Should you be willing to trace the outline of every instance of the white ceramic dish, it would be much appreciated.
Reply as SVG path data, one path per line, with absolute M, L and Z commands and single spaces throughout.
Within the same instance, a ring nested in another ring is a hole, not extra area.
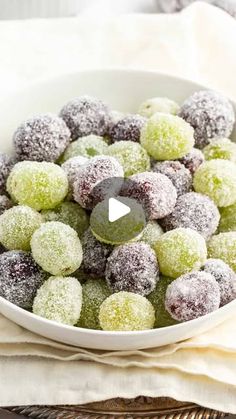
M 66 101 L 78 95 L 85 94 L 94 95 L 106 101 L 115 109 L 128 112 L 135 112 L 142 101 L 153 96 L 166 96 L 180 103 L 193 92 L 203 87 L 192 82 L 152 72 L 117 70 L 109 70 L 105 71 L 90 71 L 67 75 L 53 80 L 49 80 L 29 87 L 0 102 L 0 151 L 11 151 L 11 138 L 16 127 L 22 120 L 39 112 L 57 112 Z M 195 320 L 170 327 L 139 332 L 112 332 L 96 331 L 62 325 L 42 318 L 17 307 L 0 297 L 0 312 L 14 322 L 34 332 L 57 341 L 81 347 L 108 350 L 122 350 L 141 349 L 161 346 L 187 339 L 218 325 L 228 318 L 236 313 L 236 301 L 208 315 Z M 236 131 L 232 135 L 236 141 Z

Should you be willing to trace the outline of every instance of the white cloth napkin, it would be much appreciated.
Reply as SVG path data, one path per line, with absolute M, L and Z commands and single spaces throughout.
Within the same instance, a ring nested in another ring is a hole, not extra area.
M 77 349 L 56 343 L 26 331 L 0 316 L 0 405 L 35 404 L 73 404 L 90 402 L 117 397 L 154 396 L 168 396 L 180 400 L 190 401 L 219 410 L 236 414 L 236 324 L 234 318 L 209 332 L 188 341 L 162 348 L 128 352 L 106 352 Z M 236 36 L 236 21 L 222 11 L 204 3 L 196 3 L 178 15 L 126 15 L 110 18 L 74 18 L 70 19 L 0 22 L 0 91 L 2 97 L 17 88 L 47 77 L 87 68 L 120 67 L 150 69 L 192 79 L 220 90 L 236 99 L 236 56 L 235 52 Z

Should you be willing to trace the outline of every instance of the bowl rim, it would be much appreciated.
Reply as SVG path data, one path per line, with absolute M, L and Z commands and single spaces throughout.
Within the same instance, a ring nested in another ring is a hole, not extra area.
M 227 312 L 230 306 L 236 308 L 236 299 L 212 312 L 198 318 L 186 322 L 182 322 L 174 325 L 157 328 L 134 331 L 108 331 L 92 329 L 88 329 L 80 327 L 68 325 L 44 318 L 14 304 L 3 297 L 0 296 L 0 314 L 1 312 L 1 305 L 7 306 L 10 310 L 23 315 L 27 318 L 39 322 L 46 327 L 49 326 L 53 326 L 65 331 L 68 331 L 80 334 L 81 333 L 96 337 L 97 336 L 105 337 L 126 336 L 137 337 L 148 335 L 156 335 L 160 331 L 168 331 L 184 329 L 186 324 L 194 326 L 201 319 L 208 321 L 217 314 Z M 57 75 L 56 77 L 51 76 L 35 80 L 10 92 L 7 97 L 8 100 L 23 92 L 35 87 L 39 88 L 46 85 L 68 79 L 68 77 L 75 77 L 89 75 L 113 75 L 122 76 L 127 75 L 132 76 L 133 74 L 146 77 L 148 76 L 168 79 L 173 82 L 180 82 L 191 85 L 195 85 L 200 90 L 211 90 L 211 87 L 207 87 L 193 80 L 187 78 L 176 76 L 170 74 L 152 70 L 126 68 L 121 66 L 122 67 L 110 67 L 78 70 Z M 6 98 L 4 94 L 0 101 L 1 102 L 5 102 Z M 236 107 L 236 102 L 229 97 L 229 99 Z M 69 275 L 73 277 L 73 274 Z

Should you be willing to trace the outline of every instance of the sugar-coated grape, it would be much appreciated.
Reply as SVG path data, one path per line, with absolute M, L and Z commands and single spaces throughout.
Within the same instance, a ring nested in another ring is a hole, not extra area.
M 0 153 L 0 193 L 3 194 L 6 192 L 6 185 L 7 179 L 12 169 L 16 162 L 16 160 L 15 158 L 4 153 Z
M 53 321 L 68 325 L 74 325 L 78 322 L 80 315 L 82 303 L 82 288 L 78 280 L 72 277 L 68 277 L 52 276 L 40 287 L 34 300 L 33 307 L 33 313 L 40 316 Z
M 83 283 L 82 289 L 83 297 L 82 308 L 78 325 L 80 327 L 91 329 L 100 330 L 101 328 L 99 321 L 99 313 L 101 305 L 105 299 L 111 295 L 111 292 L 108 287 L 104 279 L 88 279 L 84 285 Z
M 139 142 L 140 138 L 140 132 L 146 121 L 146 120 L 147 119 L 142 116 L 138 115 L 127 115 L 117 121 L 117 123 L 113 125 L 109 132 L 109 136 L 110 136 L 112 142 L 121 141 L 128 141 Z
M 145 243 L 140 242 L 138 243 L 131 243 L 119 246 L 114 249 L 107 261 L 105 278 L 112 291 L 115 292 L 124 291 L 136 293 L 145 296 L 149 294 L 153 291 L 159 278 L 159 269 L 155 253 L 149 245 Z
M 109 198 L 96 205 L 91 214 L 90 221 L 90 225 L 93 233 L 98 240 L 105 243 L 114 244 L 122 244 L 133 239 L 137 237 L 141 234 L 143 230 L 146 225 L 146 221 L 144 212 L 142 207 L 139 203 L 132 199 L 125 197 L 120 197 L 120 196 L 116 198 L 122 203 L 130 208 L 130 212 L 125 216 L 113 222 L 109 222 Z
M 208 144 L 211 139 L 217 137 L 228 137 L 231 135 L 235 121 L 235 117 L 233 107 L 229 100 L 220 93 L 210 90 L 196 92 L 184 102 L 180 110 L 179 115 L 191 125 L 194 129 L 195 146 L 201 149 Z
M 172 318 L 168 312 L 165 307 L 165 300 L 166 292 L 167 288 L 169 285 L 173 280 L 173 278 L 172 278 L 161 276 L 159 281 L 157 283 L 156 287 L 152 293 L 147 297 L 148 299 L 152 304 L 155 310 L 155 318 L 156 316 L 154 328 L 166 327 L 169 326 L 174 325 L 178 322 Z
M 220 220 L 219 229 L 220 232 L 225 232 L 236 231 L 236 203 L 232 205 L 224 208 L 221 208 L 220 212 L 221 216 Z
M 3 213 L 0 217 L 0 241 L 3 246 L 7 249 L 12 250 L 30 250 L 30 241 L 33 234 L 40 226 L 43 221 L 42 217 L 38 212 L 31 208 L 26 206 L 14 206 Z
M 236 232 L 232 231 L 234 232 L 231 232 L 221 233 L 212 237 L 211 239 L 208 243 L 208 254 L 209 258 L 220 259 L 224 261 L 227 264 L 236 272 Z
M 220 291 L 219 286 L 213 276 L 206 272 L 192 272 L 179 277 L 170 284 L 167 289 L 165 302 L 165 306 L 167 310 L 173 318 L 179 321 L 188 321 L 208 314 L 218 309 L 220 305 Z
M 203 150 L 204 155 L 206 160 L 218 159 L 222 159 L 229 160 L 235 163 L 236 163 L 236 144 L 234 143 L 230 140 L 226 138 L 219 138 L 217 139 L 212 139 L 210 142 Z
M 59 158 L 66 148 L 71 140 L 69 130 L 62 118 L 52 114 L 43 114 L 45 115 L 40 115 L 27 120 L 18 127 L 14 134 L 13 139 L 16 155 L 19 160 L 42 161 L 54 162 Z
M 84 234 L 82 239 L 83 257 L 83 261 L 82 266 L 84 273 L 90 276 L 100 277 L 104 277 L 107 259 L 111 252 L 113 248 L 112 246 L 104 243 L 99 242 L 92 233 L 90 228 Z
M 216 280 L 220 288 L 220 293 L 221 297 L 220 301 L 220 305 L 223 306 L 227 304 L 236 298 L 236 274 L 226 263 L 219 259 L 208 259 L 203 267 L 203 271 L 210 273 Z
M 122 195 L 137 200 L 143 207 L 145 211 L 147 218 L 151 220 L 159 219 L 164 217 L 173 211 L 176 202 L 177 194 L 176 190 L 172 183 L 168 177 L 159 173 L 148 172 L 144 172 L 132 176 L 123 184 L 121 192 Z
M 13 202 L 5 195 L 0 195 L 0 215 L 4 213 L 4 211 L 8 210 L 9 209 L 13 206 Z
M 190 228 L 197 231 L 199 233 L 206 239 L 210 238 L 216 231 L 219 223 L 220 218 L 220 214 L 218 209 L 214 203 L 211 199 L 204 195 L 192 192 L 180 196 L 177 200 L 176 205 L 172 213 L 168 215 L 168 216 L 161 220 L 161 224 L 165 231 L 172 230 L 181 227 Z
M 60 115 L 64 120 L 70 130 L 73 141 L 79 137 L 86 136 L 92 134 L 102 136 L 107 133 L 109 125 L 111 120 L 110 111 L 106 104 L 100 100 L 89 96 L 81 96 L 70 101 L 61 109 Z
M 118 141 L 108 147 L 107 154 L 114 157 L 119 161 L 123 168 L 125 177 L 127 177 L 137 173 L 143 172 L 150 169 L 150 159 L 145 149 L 138 143 L 131 141 Z
M 79 204 L 72 202 L 63 202 L 58 206 L 51 210 L 44 210 L 41 212 L 44 221 L 58 221 L 67 224 L 75 230 L 80 238 L 81 238 L 84 233 L 87 229 L 89 225 L 89 218 L 86 212 Z
M 152 247 L 163 233 L 163 231 L 160 225 L 155 221 L 149 221 L 143 231 L 139 240 L 148 244 Z
M 86 157 L 82 156 L 77 156 L 69 159 L 64 162 L 61 166 L 62 170 L 63 169 L 67 175 L 69 186 L 69 191 L 67 197 L 67 199 L 72 199 L 73 195 L 73 185 L 79 173 L 80 168 L 86 163 L 87 163 L 88 159 Z
M 82 247 L 76 231 L 67 225 L 56 221 L 54 222 L 47 222 L 41 225 L 41 227 L 32 235 L 31 244 L 32 254 L 36 262 L 46 271 L 54 275 L 69 275 L 78 269 L 82 261 Z
M 227 160 L 215 159 L 217 160 L 213 160 L 207 161 L 200 166 L 196 172 L 194 176 L 194 187 L 195 191 L 207 195 L 214 201 L 217 206 L 222 207 L 226 207 L 233 204 L 236 200 L 236 164 Z
M 164 162 L 158 162 L 153 165 L 152 170 L 153 171 L 157 173 L 160 173 L 167 176 L 172 182 L 176 189 L 177 193 L 178 196 L 182 195 L 188 192 L 192 189 L 192 177 L 190 171 L 182 164 L 178 161 L 166 161 Z
M 156 97 L 145 100 L 140 106 L 138 112 L 141 115 L 148 118 L 152 117 L 155 113 L 159 112 L 160 113 L 177 115 L 177 112 L 178 114 L 180 108 L 178 104 L 174 101 L 165 97 Z
M 89 158 L 93 157 L 97 155 L 102 155 L 106 154 L 107 148 L 108 146 L 102 137 L 96 135 L 92 135 L 92 134 L 87 136 L 79 138 L 79 139 L 71 143 L 67 148 L 63 156 L 62 161 L 64 162 L 73 157 L 79 156 L 83 156 L 84 157 Z
M 151 329 L 153 328 L 155 320 L 155 312 L 151 303 L 144 297 L 140 295 L 128 292 L 120 292 L 112 295 L 103 302 L 100 309 L 99 318 L 101 329 L 108 331 L 135 331 Z
M 201 150 L 200 150 L 196 148 L 192 148 L 192 150 L 186 155 L 180 159 L 179 160 L 190 172 L 193 175 L 201 164 L 204 162 L 204 155 Z
M 187 122 L 177 116 L 161 113 L 156 113 L 147 122 L 142 130 L 140 140 L 141 144 L 154 159 L 159 160 L 172 160 L 181 158 L 191 151 L 194 144 L 193 129 Z
M 107 195 L 118 194 L 122 184 L 123 170 L 121 165 L 115 158 L 108 156 L 98 156 L 90 159 L 86 164 L 82 166 L 74 183 L 74 199 L 84 208 L 91 209 L 99 202 L 105 199 Z M 117 177 L 117 181 L 113 180 Z
M 206 244 L 204 238 L 197 232 L 189 228 L 178 228 L 162 235 L 153 247 L 156 253 L 160 268 L 161 273 L 164 275 L 175 278 L 191 271 L 200 269 L 202 265 L 206 262 L 207 252 Z
M 68 192 L 68 182 L 66 174 L 63 169 L 53 163 L 43 162 L 33 162 L 25 161 L 16 164 L 7 180 L 7 189 L 13 200 L 22 205 L 27 205 L 37 210 L 54 208 L 65 198 Z
M 10 251 L 0 254 L 0 295 L 9 301 L 16 305 L 26 309 L 31 309 L 33 302 L 35 296 L 38 288 L 42 285 L 46 278 L 46 274 L 36 263 L 29 252 L 21 251 Z

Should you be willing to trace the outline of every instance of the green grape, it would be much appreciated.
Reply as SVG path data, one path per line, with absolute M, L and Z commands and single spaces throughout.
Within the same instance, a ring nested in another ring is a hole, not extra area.
M 155 321 L 155 312 L 151 303 L 144 297 L 140 295 L 129 292 L 121 292 L 113 294 L 104 301 L 101 306 L 99 316 L 100 325 L 103 330 L 112 331 L 134 331 L 152 329 Z
M 114 157 L 119 161 L 123 168 L 125 177 L 128 177 L 135 174 L 147 171 L 150 169 L 150 159 L 145 149 L 138 143 L 131 141 L 118 141 L 108 147 L 107 152 L 108 155 Z
M 229 160 L 235 163 L 236 163 L 236 144 L 231 141 L 230 139 L 224 138 L 217 138 L 211 140 L 210 144 L 206 146 L 203 150 L 204 155 L 206 160 L 219 159 Z
M 142 103 L 139 108 L 138 113 L 139 114 L 143 116 L 148 118 L 152 117 L 155 113 L 159 112 L 160 113 L 177 115 L 180 109 L 179 105 L 175 102 L 165 97 L 155 97 L 147 100 Z
M 219 232 L 225 232 L 236 231 L 236 203 L 232 205 L 224 208 L 221 208 L 220 213 L 221 215 L 219 227 Z
M 71 143 L 67 148 L 61 160 L 64 162 L 73 157 L 79 156 L 83 156 L 87 158 L 89 158 L 93 157 L 97 155 L 102 155 L 106 154 L 107 148 L 107 144 L 102 137 L 95 135 L 87 135 L 89 136 L 81 137 L 77 140 Z
M 226 207 L 235 203 L 236 199 L 236 164 L 227 160 L 215 159 L 217 160 L 210 160 L 204 163 L 199 167 L 195 173 L 193 182 L 195 191 L 207 195 L 214 201 L 217 206 L 222 207 Z
M 46 271 L 54 275 L 69 275 L 74 272 L 80 267 L 82 260 L 82 247 L 76 231 L 67 225 L 60 222 L 53 221 L 42 224 L 40 228 L 34 232 L 31 241 L 31 248 L 33 257 L 38 264 Z
M 80 239 L 89 226 L 89 218 L 86 212 L 79 204 L 72 202 L 64 202 L 52 210 L 43 210 L 41 213 L 43 218 L 45 222 L 48 221 L 58 221 L 68 225 L 72 228 L 77 232 Z
M 16 206 L 9 209 L 3 213 L 0 217 L 0 242 L 6 249 L 11 250 L 30 250 L 30 241 L 34 231 L 38 229 L 43 221 L 41 215 L 37 212 L 31 208 L 26 206 Z
M 155 221 L 149 221 L 143 231 L 141 236 L 139 240 L 144 242 L 148 244 L 152 247 L 154 246 L 157 241 L 163 233 L 163 231 L 160 225 Z
M 160 268 L 162 274 L 169 277 L 176 278 L 188 272 L 195 270 L 199 270 L 206 260 L 207 256 L 207 250 L 204 238 L 197 232 L 189 228 L 178 228 L 162 235 L 153 247 L 156 253 Z
M 55 276 L 56 277 L 50 277 L 39 289 L 33 303 L 33 313 L 47 319 L 68 325 L 74 325 L 78 322 L 81 310 L 82 302 L 82 287 L 76 278 Z
M 157 328 L 170 326 L 178 323 L 177 321 L 172 318 L 168 312 L 165 307 L 165 297 L 167 288 L 169 285 L 173 280 L 173 278 L 166 277 L 162 276 L 158 282 L 154 291 L 147 297 L 148 299 L 152 304 L 155 310 L 155 314 L 156 318 L 154 327 Z
M 194 131 L 192 127 L 180 117 L 168 114 L 160 113 L 155 113 L 148 121 L 142 129 L 140 141 L 142 146 L 146 149 L 150 156 L 157 160 L 173 160 L 182 158 L 188 153 L 189 153 L 194 145 Z
M 141 234 L 146 224 L 145 215 L 142 206 L 137 202 L 133 199 L 128 198 L 124 197 L 117 197 L 118 200 L 125 205 L 126 205 L 132 210 L 127 215 L 113 222 L 109 222 L 109 199 L 106 199 L 100 203 L 96 205 L 91 214 L 90 220 L 90 224 L 92 232 L 97 239 L 98 240 L 110 244 L 121 244 L 126 242 L 132 240 Z
M 212 237 L 208 243 L 208 256 L 209 258 L 220 259 L 224 261 L 226 263 L 236 272 L 236 232 L 232 231 L 234 232 L 229 232 L 221 233 Z
M 100 307 L 102 303 L 111 293 L 104 279 L 88 279 L 85 284 L 83 284 L 82 288 L 83 296 L 83 300 L 81 313 L 78 325 L 80 327 L 91 329 L 101 329 L 99 322 L 99 315 Z
M 14 201 L 22 205 L 27 205 L 37 210 L 48 209 L 54 208 L 56 206 L 65 198 L 68 192 L 68 182 L 66 174 L 59 166 L 53 163 L 43 162 L 35 162 L 25 161 L 16 164 L 10 174 L 7 181 L 7 190 Z

